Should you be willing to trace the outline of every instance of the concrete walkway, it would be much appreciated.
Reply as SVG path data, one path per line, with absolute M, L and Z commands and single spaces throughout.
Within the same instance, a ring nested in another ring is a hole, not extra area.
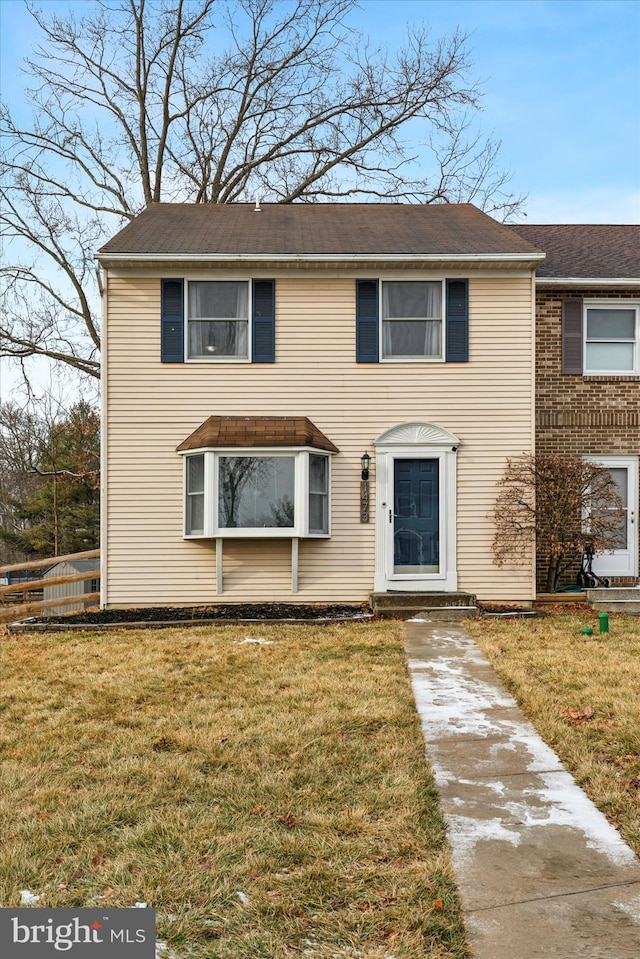
M 640 959 L 640 862 L 615 830 L 599 812 L 531 726 L 472 639 L 460 625 L 413 620 L 405 623 L 406 649 L 415 698 L 448 829 L 470 943 L 477 959 Z

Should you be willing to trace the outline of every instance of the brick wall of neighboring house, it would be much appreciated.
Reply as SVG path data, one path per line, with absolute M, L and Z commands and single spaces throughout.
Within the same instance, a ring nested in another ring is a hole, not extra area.
M 587 376 L 562 374 L 562 347 L 561 336 L 563 299 L 573 297 L 588 299 L 639 299 L 638 290 L 615 290 L 604 288 L 563 290 L 559 289 L 547 290 L 538 288 L 536 298 L 537 324 L 536 341 L 536 449 L 541 452 L 567 452 L 589 455 L 640 455 L 640 378 L 625 376 Z M 612 585 L 636 585 L 637 577 L 612 579 Z M 564 583 L 575 582 L 574 570 L 565 576 Z M 537 588 L 543 589 L 540 580 Z

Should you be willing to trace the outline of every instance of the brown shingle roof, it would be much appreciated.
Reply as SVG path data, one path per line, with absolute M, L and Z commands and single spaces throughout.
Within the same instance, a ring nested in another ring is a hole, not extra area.
M 560 278 L 640 278 L 640 225 L 567 224 L 518 224 L 510 226 L 513 230 L 547 254 L 545 261 L 538 266 L 536 273 L 537 277 Z
M 245 417 L 212 415 L 176 448 L 178 452 L 194 449 L 207 448 L 297 447 L 310 447 L 335 453 L 339 452 L 337 448 L 307 417 L 297 416 L 288 417 L 246 416 Z
M 407 204 L 263 204 L 261 212 L 256 212 L 252 204 L 162 204 L 150 205 L 100 250 L 101 255 L 206 255 L 311 256 L 334 255 L 422 255 L 535 254 L 536 250 L 529 241 L 491 218 L 470 204 L 413 205 Z

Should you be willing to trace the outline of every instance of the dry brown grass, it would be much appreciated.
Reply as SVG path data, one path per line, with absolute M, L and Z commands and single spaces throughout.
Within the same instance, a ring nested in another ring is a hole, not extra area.
M 640 854 L 640 618 L 610 614 L 610 633 L 599 635 L 597 614 L 590 611 L 577 614 L 550 615 L 536 620 L 506 620 L 476 619 L 469 622 L 469 630 L 547 743 L 551 745 L 585 791 L 618 829 L 629 844 Z M 581 629 L 593 628 L 593 635 L 583 635 Z
M 324 627 L 254 626 L 248 635 L 273 641 L 271 645 L 242 644 L 248 628 L 226 627 L 5 637 L 3 641 L 3 839 L 0 904 L 17 905 L 22 888 L 41 896 L 39 906 L 131 905 L 140 899 L 159 910 L 159 937 L 168 941 L 171 955 L 223 959 L 288 959 L 303 955 L 316 959 L 334 956 L 368 959 L 461 959 L 466 956 L 460 912 L 434 786 L 427 764 L 406 672 L 399 624 L 383 623 Z

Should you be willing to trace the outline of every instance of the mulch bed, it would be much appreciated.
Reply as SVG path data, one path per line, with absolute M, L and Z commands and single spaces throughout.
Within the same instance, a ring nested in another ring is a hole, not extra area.
M 368 604 L 338 604 L 321 606 L 269 603 L 256 604 L 222 604 L 194 607 L 161 607 L 91 610 L 64 615 L 30 618 L 24 623 L 30 625 L 59 625 L 64 627 L 142 624 L 152 625 L 161 623 L 259 621 L 292 621 L 319 622 L 370 617 L 371 610 Z

